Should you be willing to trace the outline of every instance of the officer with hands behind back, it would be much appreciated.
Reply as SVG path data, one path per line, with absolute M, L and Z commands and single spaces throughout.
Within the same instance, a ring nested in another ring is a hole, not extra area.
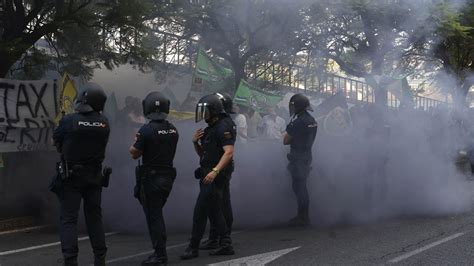
M 57 194 L 60 202 L 60 236 L 64 265 L 77 265 L 78 245 L 77 225 L 79 208 L 83 199 L 84 203 L 84 211 L 87 228 L 94 254 L 94 265 L 105 265 L 105 258 L 107 250 L 102 220 L 101 198 L 102 186 L 107 182 L 102 172 L 102 165 L 110 132 L 109 121 L 101 114 L 107 98 L 103 90 L 96 84 L 88 83 L 79 94 L 75 103 L 75 113 L 64 116 L 60 121 L 58 127 L 54 130 L 53 138 L 56 148 L 61 154 L 61 160 L 58 164 L 58 175 L 55 186 L 50 189 Z
M 302 94 L 295 94 L 290 98 L 289 107 L 291 121 L 287 126 L 283 141 L 285 145 L 290 145 L 290 152 L 288 156 L 289 163 L 288 168 L 292 178 L 292 186 L 297 199 L 297 216 L 290 220 L 290 225 L 295 225 L 302 226 L 310 224 L 309 213 L 309 197 L 307 187 L 307 179 L 311 170 L 312 156 L 312 148 L 317 132 L 317 123 L 313 117 L 307 111 L 313 111 L 308 98 Z
M 219 247 L 215 250 L 210 252 L 210 255 L 232 255 L 235 253 L 233 249 L 230 235 L 230 231 L 223 213 L 224 206 L 223 201 L 223 190 L 228 183 L 230 176 L 233 171 L 233 153 L 236 134 L 235 126 L 232 120 L 226 112 L 220 99 L 216 94 L 203 96 L 196 105 L 196 123 L 204 119 L 208 125 L 204 130 L 198 129 L 193 138 L 194 147 L 196 152 L 200 158 L 200 167 L 195 172 L 195 177 L 199 180 L 200 188 L 200 192 L 194 209 L 192 235 L 190 243 L 180 258 L 184 260 L 198 257 L 198 249 L 206 227 L 206 221 L 209 215 L 212 224 L 215 225 L 220 240 Z
M 144 115 L 150 122 L 142 126 L 136 136 L 135 142 L 130 148 L 130 153 L 133 159 L 143 158 L 143 164 L 138 166 L 136 170 L 137 183 L 135 189 L 135 195 L 139 200 L 143 207 L 145 214 L 151 240 L 155 252 L 146 260 L 142 262 L 142 265 L 166 265 L 167 261 L 166 242 L 167 238 L 163 213 L 163 208 L 171 191 L 176 175 L 176 171 L 173 166 L 173 162 L 179 137 L 178 132 L 174 125 L 166 120 L 170 109 L 170 101 L 165 96 L 158 92 L 152 92 L 145 97 L 142 103 Z

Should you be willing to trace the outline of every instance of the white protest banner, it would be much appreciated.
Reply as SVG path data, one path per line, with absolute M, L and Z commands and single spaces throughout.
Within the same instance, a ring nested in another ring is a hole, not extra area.
M 0 79 L 0 126 L 19 128 L 48 128 L 54 126 L 54 120 L 59 112 L 59 95 L 61 91 L 61 84 L 56 80 L 36 80 L 32 81 L 24 80 L 18 80 Z
M 54 150 L 54 147 L 52 141 L 53 128 L 24 128 L 2 127 L 0 125 L 0 152 L 4 153 L 11 152 L 36 151 L 41 151 Z

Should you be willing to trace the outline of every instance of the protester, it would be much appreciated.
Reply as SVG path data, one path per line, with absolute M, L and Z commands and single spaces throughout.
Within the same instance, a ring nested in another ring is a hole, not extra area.
M 137 130 L 146 122 L 146 120 L 142 113 L 140 99 L 136 97 L 128 96 L 125 99 L 125 107 L 121 110 L 119 112 L 117 117 L 118 125 L 122 127 L 126 127 L 133 128 Z
M 281 117 L 277 115 L 274 107 L 268 107 L 267 110 L 268 114 L 264 116 L 257 126 L 257 129 L 262 139 L 271 140 L 281 140 L 286 129 L 286 124 L 285 120 Z
M 241 143 L 247 143 L 248 137 L 248 128 L 247 117 L 243 114 L 241 112 L 240 108 L 237 104 L 234 109 L 235 114 L 233 116 L 234 123 L 236 124 L 237 134 L 237 141 Z
M 246 114 L 247 122 L 248 134 L 247 134 L 249 138 L 253 139 L 258 138 L 258 134 L 257 127 L 260 122 L 260 121 L 262 118 L 260 114 L 250 107 L 248 107 L 247 109 L 246 107 L 246 111 L 242 112 Z

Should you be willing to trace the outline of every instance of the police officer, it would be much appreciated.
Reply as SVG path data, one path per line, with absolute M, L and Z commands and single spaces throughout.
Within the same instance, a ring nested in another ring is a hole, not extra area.
M 158 92 L 150 92 L 142 102 L 144 116 L 148 119 L 151 119 L 149 123 L 142 126 L 136 136 L 135 142 L 130 148 L 130 153 L 133 159 L 137 159 L 143 156 L 143 164 L 137 168 L 137 180 L 136 195 L 143 207 L 145 214 L 152 245 L 155 251 L 148 259 L 142 262 L 142 265 L 166 265 L 167 261 L 166 242 L 167 237 L 163 215 L 163 208 L 171 191 L 176 175 L 176 171 L 173 166 L 173 162 L 179 137 L 178 132 L 174 125 L 166 120 L 170 107 L 170 100 Z
M 181 257 L 182 260 L 198 257 L 198 249 L 206 227 L 206 221 L 209 215 L 212 224 L 215 225 L 220 240 L 218 248 L 210 253 L 210 255 L 231 255 L 235 254 L 230 235 L 230 231 L 223 213 L 224 207 L 223 192 L 229 181 L 231 173 L 233 172 L 233 152 L 236 135 L 236 130 L 233 121 L 225 111 L 221 101 L 217 95 L 213 94 L 202 97 L 199 101 L 196 107 L 196 123 L 204 119 L 209 126 L 203 130 L 198 128 L 193 138 L 194 147 L 196 152 L 200 158 L 200 167 L 195 171 L 195 175 L 200 184 L 200 192 L 194 209 L 192 235 L 190 243 Z
M 287 125 L 286 132 L 284 136 L 284 145 L 290 145 L 290 152 L 288 155 L 289 162 L 288 169 L 291 174 L 293 190 L 297 199 L 297 216 L 289 221 L 291 225 L 306 225 L 310 224 L 309 215 L 309 197 L 307 187 L 307 179 L 311 169 L 312 157 L 312 148 L 317 132 L 317 123 L 313 117 L 307 112 L 312 110 L 308 98 L 301 94 L 296 94 L 290 98 L 289 107 L 291 122 Z
M 60 197 L 60 237 L 65 265 L 77 265 L 78 248 L 77 229 L 78 213 L 82 198 L 84 202 L 85 219 L 95 258 L 94 265 L 105 265 L 106 246 L 102 218 L 101 202 L 102 182 L 102 165 L 110 131 L 108 120 L 101 114 L 107 98 L 103 90 L 97 84 L 89 83 L 79 94 L 75 104 L 76 113 L 67 115 L 61 119 L 52 137 L 58 150 L 61 154 L 61 160 L 60 167 L 63 173 L 62 190 Z
M 231 175 L 229 175 L 229 182 L 225 182 L 223 190 L 223 213 L 229 232 L 231 232 L 233 221 L 233 214 L 231 202 L 230 189 L 230 183 Z M 200 245 L 199 249 L 204 250 L 213 250 L 219 248 L 219 238 L 216 225 L 211 222 L 210 225 L 209 238 Z M 233 109 L 233 101 L 231 97 L 226 93 L 215 93 L 216 96 L 218 96 L 222 103 L 225 112 L 229 115 L 234 114 Z

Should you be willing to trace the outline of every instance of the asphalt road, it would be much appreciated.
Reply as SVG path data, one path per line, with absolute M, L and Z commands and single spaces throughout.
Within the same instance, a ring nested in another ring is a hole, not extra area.
M 205 252 L 201 252 L 199 258 L 189 261 L 180 261 L 179 256 L 187 244 L 188 233 L 174 233 L 169 236 L 169 252 L 170 265 L 204 265 L 225 262 L 219 265 L 287 265 L 372 265 L 389 264 L 412 265 L 474 265 L 474 212 L 446 217 L 408 218 L 367 225 L 357 225 L 329 228 L 312 227 L 300 228 L 289 228 L 285 226 L 278 226 L 255 228 L 237 228 L 233 237 L 237 255 L 222 257 L 211 257 Z M 0 266 L 19 265 L 61 265 L 60 247 L 57 243 L 58 239 L 54 227 L 26 232 L 19 232 L 0 235 Z M 107 241 L 109 248 L 108 265 L 137 265 L 151 253 L 149 239 L 145 233 L 125 233 L 118 232 L 109 234 Z M 92 254 L 89 242 L 87 239 L 80 241 L 80 265 L 89 265 L 92 261 Z

